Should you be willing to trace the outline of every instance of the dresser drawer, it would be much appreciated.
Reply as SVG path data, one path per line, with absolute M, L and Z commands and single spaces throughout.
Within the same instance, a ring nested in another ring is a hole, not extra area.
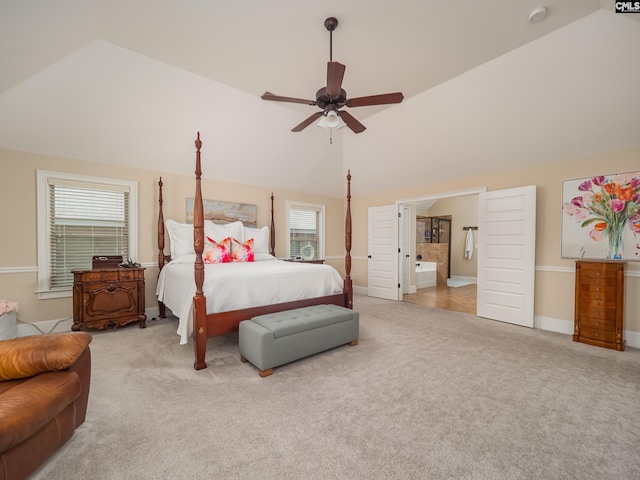
M 618 267 L 617 263 L 605 262 L 582 262 L 580 266 L 582 272 L 582 276 L 593 277 L 602 277 L 611 278 L 615 277 Z
M 579 322 L 582 333 L 584 327 L 613 332 L 615 331 L 615 319 L 610 319 L 594 317 L 582 315 L 579 318 Z
M 581 303 L 579 307 L 579 313 L 580 317 L 585 316 L 596 318 L 611 320 L 615 321 L 616 317 L 616 309 L 599 308 L 595 308 L 587 306 Z
M 581 298 L 605 301 L 613 301 L 615 302 L 617 294 L 616 287 L 614 286 L 610 286 L 588 285 L 582 284 L 580 291 Z
M 609 279 L 605 277 L 591 277 L 585 276 L 583 275 L 581 279 L 581 283 L 586 286 L 589 285 L 594 286 L 598 286 L 611 285 L 611 279 Z
M 615 343 L 615 331 L 609 331 L 592 328 L 586 327 L 580 327 L 580 334 L 582 338 L 588 339 L 611 343 Z
M 101 318 L 106 316 L 111 317 L 126 314 L 137 314 L 138 308 L 138 286 L 136 282 L 106 282 L 92 284 L 85 290 L 84 297 L 86 315 L 90 318 L 94 319 Z
M 585 308 L 611 309 L 614 310 L 616 309 L 616 304 L 615 299 L 608 300 L 598 299 L 592 299 L 581 296 L 579 304 L 580 304 L 580 312 L 583 312 Z

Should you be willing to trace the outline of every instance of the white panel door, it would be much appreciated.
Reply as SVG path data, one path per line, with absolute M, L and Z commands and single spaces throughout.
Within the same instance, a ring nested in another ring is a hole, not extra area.
M 534 316 L 535 246 L 536 214 L 536 191 L 535 186 L 522 187 L 479 194 L 477 315 L 488 318 L 533 328 Z
M 400 215 L 399 220 L 399 257 L 400 273 L 399 277 L 401 285 L 401 294 L 406 294 L 410 293 L 411 281 L 411 270 L 415 268 L 415 262 L 412 261 L 411 254 L 411 246 L 410 242 L 416 237 L 411 237 L 411 207 L 404 205 L 399 208 Z M 415 223 L 415 216 L 412 222 Z
M 389 205 L 377 207 L 369 207 L 368 212 L 368 296 L 394 300 L 398 300 L 399 291 L 398 274 L 398 209 L 396 205 Z

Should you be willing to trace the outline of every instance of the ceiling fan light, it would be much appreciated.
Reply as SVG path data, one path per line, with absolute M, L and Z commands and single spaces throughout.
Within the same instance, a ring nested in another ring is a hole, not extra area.
M 331 110 L 325 115 L 321 116 L 316 125 L 320 127 L 327 128 L 342 128 L 346 125 L 342 119 L 335 110 Z

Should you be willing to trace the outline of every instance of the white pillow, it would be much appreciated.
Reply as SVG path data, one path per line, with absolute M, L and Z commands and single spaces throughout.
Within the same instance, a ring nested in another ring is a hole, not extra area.
M 245 241 L 253 237 L 254 241 L 254 253 L 269 253 L 269 228 L 265 226 L 261 228 L 256 228 L 243 226 L 244 234 L 244 241 Z
M 226 224 L 216 224 L 209 220 L 205 220 L 204 224 L 204 229 L 205 235 L 209 237 L 218 243 L 228 237 L 230 237 L 240 242 L 244 242 L 245 240 L 243 233 L 242 221 L 238 221 Z
M 168 219 L 166 222 L 166 227 L 169 238 L 170 246 L 170 254 L 173 259 L 185 254 L 195 253 L 193 245 L 193 225 L 189 224 L 184 224 Z
M 274 256 L 268 253 L 254 253 L 254 261 L 255 261 L 278 260 Z

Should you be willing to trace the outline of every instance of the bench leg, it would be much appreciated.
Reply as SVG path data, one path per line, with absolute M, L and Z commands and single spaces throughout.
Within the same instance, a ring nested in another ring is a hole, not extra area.
M 259 371 L 259 375 L 263 378 L 269 376 L 273 373 L 273 369 L 271 368 L 268 369 Z
M 358 339 L 356 339 L 352 341 L 349 344 L 349 345 L 354 346 L 358 345 Z

